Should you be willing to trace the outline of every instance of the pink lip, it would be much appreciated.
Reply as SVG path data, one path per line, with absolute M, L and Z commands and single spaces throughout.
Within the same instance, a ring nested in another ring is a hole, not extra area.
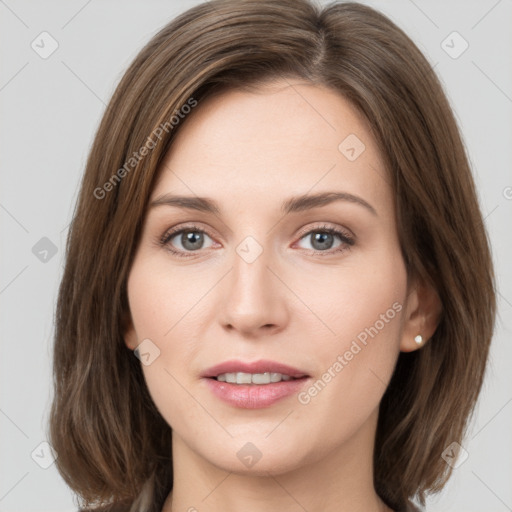
M 250 363 L 235 360 L 231 360 L 214 366 L 203 372 L 201 376 L 212 393 L 222 400 L 235 407 L 249 409 L 254 409 L 267 407 L 286 397 L 298 393 L 309 379 L 309 375 L 296 368 L 272 361 L 262 360 Z M 237 373 L 235 372 L 254 373 L 261 373 L 270 372 L 279 373 L 291 376 L 294 380 L 285 381 L 260 385 L 256 384 L 235 384 L 217 381 L 214 377 L 224 373 Z
M 210 390 L 214 395 L 231 405 L 235 407 L 246 409 L 255 409 L 267 407 L 284 398 L 297 393 L 310 379 L 305 377 L 300 379 L 260 385 L 256 384 L 233 384 L 225 382 L 220 382 L 213 378 L 207 378 L 203 379 Z
M 237 360 L 229 360 L 214 366 L 201 373 L 200 377 L 216 377 L 221 374 L 226 373 L 234 373 L 238 372 L 251 373 L 263 373 L 268 372 L 279 373 L 296 378 L 308 376 L 307 373 L 296 368 L 270 360 L 261 360 L 253 362 L 245 362 Z

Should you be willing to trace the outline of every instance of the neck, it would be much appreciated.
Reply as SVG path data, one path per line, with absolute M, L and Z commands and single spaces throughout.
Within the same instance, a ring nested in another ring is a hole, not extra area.
M 227 512 L 242 510 L 246 512 L 259 512 L 263 510 L 286 510 L 292 512 L 376 512 L 391 511 L 376 494 L 373 484 L 373 446 L 377 415 L 377 410 L 363 427 L 344 444 L 322 455 L 314 454 L 303 465 L 284 471 L 268 472 L 264 474 L 238 473 L 216 466 L 190 449 L 177 434 L 173 431 L 173 467 L 174 473 L 173 490 L 168 497 L 162 512 L 192 511 Z

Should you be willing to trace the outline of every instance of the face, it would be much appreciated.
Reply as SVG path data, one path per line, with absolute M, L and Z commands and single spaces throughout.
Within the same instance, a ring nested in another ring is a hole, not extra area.
M 140 345 L 146 384 L 157 407 L 174 432 L 172 438 L 205 460 L 228 471 L 278 472 L 300 467 L 347 446 L 363 431 L 373 436 L 379 403 L 390 379 L 400 350 L 411 348 L 406 338 L 411 298 L 397 234 L 393 196 L 379 151 L 362 116 L 334 90 L 298 82 L 276 82 L 252 92 L 228 91 L 200 103 L 186 121 L 168 153 L 150 199 L 142 235 L 127 282 L 131 324 L 124 337 L 131 350 Z M 244 455 L 262 455 L 254 467 L 244 463 Z

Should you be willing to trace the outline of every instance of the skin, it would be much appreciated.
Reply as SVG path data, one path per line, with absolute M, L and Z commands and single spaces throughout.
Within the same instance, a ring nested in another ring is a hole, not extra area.
M 168 194 L 208 197 L 217 201 L 221 212 L 214 214 L 165 204 L 149 208 L 127 284 L 131 318 L 124 339 L 132 350 L 148 337 L 161 352 L 150 365 L 142 367 L 150 394 L 172 431 L 174 486 L 163 511 L 310 511 L 365 512 L 389 510 L 374 491 L 372 461 L 379 403 L 393 372 L 399 352 L 419 349 L 413 338 L 420 333 L 426 341 L 435 331 L 436 293 L 408 278 L 400 250 L 392 194 L 378 148 L 363 117 L 334 90 L 298 81 L 279 81 L 260 87 L 257 92 L 225 91 L 200 103 L 185 122 L 167 156 L 149 202 Z M 311 376 L 305 391 L 327 371 L 365 328 L 373 327 L 383 314 L 389 320 L 347 364 L 306 404 L 293 395 L 263 409 L 242 409 L 226 404 L 211 393 L 199 373 L 227 359 L 269 359 L 297 367 Z M 292 196 L 339 190 L 358 196 L 371 205 L 376 213 L 356 202 L 340 201 L 283 216 L 280 205 Z M 158 242 L 169 229 L 192 222 L 205 231 L 203 247 L 187 252 L 180 234 L 166 243 L 190 257 L 178 257 Z M 335 236 L 323 250 L 311 237 L 325 225 L 352 235 L 355 241 L 350 247 Z M 263 251 L 253 263 L 246 262 L 235 249 L 247 236 L 253 237 Z M 352 162 L 337 147 L 351 133 L 365 144 L 365 150 Z M 263 454 L 251 468 L 241 463 L 236 453 L 249 441 Z M 395 303 L 401 307 L 390 320 L 385 314 Z

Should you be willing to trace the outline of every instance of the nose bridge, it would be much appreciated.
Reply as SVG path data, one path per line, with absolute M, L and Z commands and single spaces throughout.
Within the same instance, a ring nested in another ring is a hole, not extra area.
M 223 301 L 222 323 L 227 327 L 246 332 L 256 331 L 261 328 L 282 328 L 287 319 L 285 301 L 283 290 L 279 290 L 279 284 L 268 267 L 272 267 L 272 251 L 270 247 L 266 247 L 252 236 L 248 236 L 239 243 L 234 252 L 232 263 L 233 267 L 229 277 Z

